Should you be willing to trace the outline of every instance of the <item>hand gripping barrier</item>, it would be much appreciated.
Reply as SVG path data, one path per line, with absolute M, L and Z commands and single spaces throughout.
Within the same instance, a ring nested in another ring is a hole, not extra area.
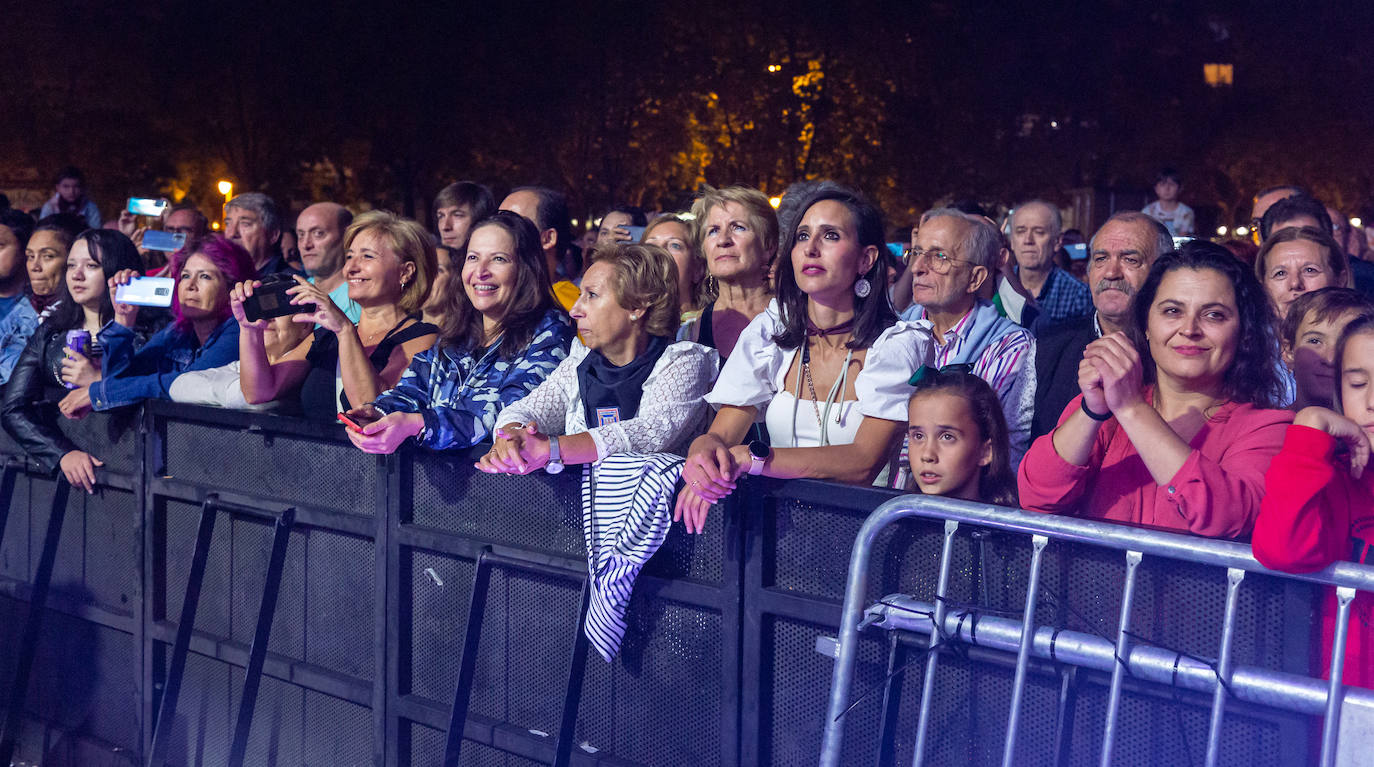
M 1212 694 L 1205 762 L 1209 767 L 1218 763 L 1226 698 L 1323 717 L 1320 765 L 1334 765 L 1343 712 L 1366 728 L 1374 717 L 1374 691 L 1344 687 L 1340 681 L 1347 638 L 1350 604 L 1356 590 L 1374 591 L 1374 569 L 1341 562 L 1319 573 L 1285 576 L 1337 588 L 1338 612 L 1329 681 L 1257 668 L 1233 668 L 1231 659 L 1239 592 L 1247 572 L 1269 573 L 1242 544 L 1065 517 L 1050 516 L 935 497 L 905 496 L 883 503 L 864 523 L 852 549 L 820 762 L 825 767 L 841 764 L 845 715 L 850 709 L 860 631 L 870 627 L 930 634 L 912 765 L 924 764 L 940 653 L 962 643 L 1016 653 L 1014 681 L 1001 761 L 1005 767 L 1015 764 L 1022 694 L 1031 657 L 1111 673 L 1099 762 L 1112 765 L 1124 677 Z M 1137 569 L 1147 556 L 1212 565 L 1226 574 L 1226 596 L 1216 665 L 1134 641 L 1130 626 Z M 1043 551 L 1056 540 L 1124 551 L 1124 572 L 1118 633 L 1114 644 L 1094 635 L 1035 625 L 1034 619 Z M 1019 622 L 1005 617 L 951 615 L 946 606 L 952 543 L 961 523 L 1031 536 L 1033 550 L 1022 617 Z M 875 538 L 887 526 L 910 517 L 944 520 L 944 539 L 934 605 L 905 595 L 892 595 L 865 609 L 871 553 Z M 1349 752 L 1359 749 L 1352 737 Z

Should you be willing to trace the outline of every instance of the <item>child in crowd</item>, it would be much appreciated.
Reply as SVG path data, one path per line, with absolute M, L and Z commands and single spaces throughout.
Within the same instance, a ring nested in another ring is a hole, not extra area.
M 1370 451 L 1370 436 L 1374 431 L 1374 317 L 1363 316 L 1350 322 L 1341 333 L 1334 357 L 1340 376 L 1333 390 L 1336 409 L 1345 416 L 1322 407 L 1307 407 L 1298 413 L 1288 431 L 1281 451 L 1273 460 L 1265 477 L 1265 493 L 1252 540 L 1254 556 L 1267 567 L 1288 572 L 1312 572 L 1343 560 L 1366 564 L 1374 562 L 1369 542 L 1374 541 L 1374 473 L 1363 473 Z M 1374 688 L 1374 631 L 1367 630 L 1374 615 L 1374 596 L 1360 592 L 1353 603 L 1343 677 L 1345 683 Z M 1335 594 L 1329 592 L 1322 607 L 1323 669 L 1329 669 L 1331 640 L 1335 629 Z M 1346 448 L 1338 457 L 1337 447 Z
M 910 471 L 916 487 L 921 493 L 1014 507 L 1018 505 L 1015 476 L 1010 467 L 1008 430 L 997 395 L 985 381 L 972 373 L 969 365 L 951 365 L 941 369 L 922 366 L 912 378 L 916 389 L 908 404 L 909 425 L 908 430 Z
M 1191 236 L 1195 234 L 1194 210 L 1178 200 L 1181 187 L 1181 175 L 1175 169 L 1166 167 L 1155 178 L 1154 189 L 1157 199 L 1145 207 L 1142 212 L 1159 221 L 1167 227 L 1172 235 L 1176 237 Z
M 1332 408 L 1335 385 L 1333 359 L 1337 340 L 1346 326 L 1361 315 L 1374 316 L 1374 302 L 1353 289 L 1332 287 L 1306 293 L 1295 300 L 1290 311 L 1281 324 L 1281 338 L 1284 362 L 1293 375 L 1296 388 L 1292 410 L 1296 412 L 1310 406 Z

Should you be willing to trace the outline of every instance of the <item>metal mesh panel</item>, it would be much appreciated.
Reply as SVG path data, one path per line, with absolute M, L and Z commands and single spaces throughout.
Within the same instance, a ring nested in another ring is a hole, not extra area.
M 175 719 L 171 724 L 171 733 L 168 743 L 168 764 L 186 767 L 227 763 L 230 747 L 232 717 L 237 713 L 231 706 L 231 694 L 230 666 L 198 654 L 188 654 L 184 679 Z
M 429 767 L 442 764 L 446 743 L 446 733 L 403 719 L 400 723 L 403 752 L 401 756 L 403 765 L 409 765 L 413 767 Z M 408 746 L 410 758 L 406 759 L 404 751 Z
M 135 673 L 137 652 L 131 635 L 104 627 L 52 610 L 46 610 L 39 636 L 26 704 L 29 713 L 72 735 L 88 736 L 125 749 L 137 750 L 139 742 L 138 707 L 132 703 L 139 698 Z
M 593 651 L 589 651 L 575 742 L 598 748 L 598 753 L 645 764 L 672 764 L 713 765 L 720 764 L 722 707 L 721 641 L 722 633 L 720 615 L 699 608 L 635 594 L 629 607 L 627 637 L 615 662 L 608 664 Z
M 376 457 L 363 453 L 350 445 L 285 435 L 274 435 L 203 424 L 167 421 L 165 431 L 166 473 L 181 480 L 224 488 L 261 497 L 277 499 L 283 504 L 295 503 L 313 507 L 323 507 L 370 516 L 374 513 L 376 484 L 379 476 Z M 250 456 L 269 454 L 272 461 L 250 460 Z M 226 456 L 227 460 L 206 460 L 206 456 Z
M 109 412 L 93 413 L 79 420 L 58 418 L 59 429 L 75 444 L 103 461 L 106 470 L 123 474 L 135 474 L 139 472 L 138 409 L 128 408 Z
M 455 455 L 435 454 L 414 465 L 413 523 L 440 528 L 461 536 L 496 541 L 518 541 L 521 547 L 579 556 L 584 556 L 580 506 L 580 471 L 571 470 L 555 476 L 540 472 L 523 477 L 486 474 L 472 470 L 470 459 Z
M 271 677 L 263 676 L 257 696 L 252 726 L 249 732 L 244 761 L 245 765 L 260 764 L 309 764 L 304 755 L 306 736 L 305 719 L 304 690 Z M 232 731 L 238 712 L 245 673 L 241 668 L 231 668 L 230 673 L 231 687 L 229 703 L 230 707 L 229 736 L 232 740 Z M 351 762 L 338 761 L 314 763 L 343 765 Z M 323 732 L 310 737 L 324 737 Z
M 372 713 L 369 708 L 306 689 L 304 693 L 305 717 L 305 729 L 303 735 L 305 747 L 305 764 L 323 767 L 334 765 L 342 767 L 373 765 Z
M 260 522 L 220 515 L 216 525 L 232 525 L 232 571 L 231 638 L 246 645 L 252 643 L 272 547 L 273 527 Z M 270 652 L 296 659 L 304 659 L 304 604 L 305 539 L 309 533 L 291 532 L 287 548 L 277 604 L 268 646 Z
M 30 528 L 31 524 L 30 503 L 30 482 L 25 476 L 17 475 L 15 479 L 11 498 L 0 498 L 0 503 L 9 503 L 9 512 L 4 531 L 4 538 L 0 545 L 0 576 L 16 580 L 30 581 Z
M 139 581 L 142 569 L 139 557 L 141 550 L 142 513 L 134 494 L 104 488 L 95 497 L 83 498 L 81 518 L 84 522 L 85 587 L 89 590 L 92 601 L 109 610 L 132 616 L 141 587 Z
M 462 646 L 475 566 L 472 561 L 423 552 L 403 552 L 401 572 L 410 574 L 401 581 L 400 603 L 412 605 L 409 624 L 401 636 L 402 667 L 397 690 L 402 694 L 415 694 L 444 705 L 451 703 L 457 678 L 460 651 Z
M 218 637 L 231 636 L 232 530 L 226 519 L 217 519 L 214 529 L 195 620 L 196 630 Z M 168 620 L 179 623 L 200 516 L 200 508 L 195 505 L 169 500 L 165 503 L 166 525 L 166 615 Z
M 371 540 L 312 529 L 307 536 L 293 537 L 291 545 L 303 544 L 304 552 L 297 552 L 306 560 L 305 625 L 305 659 L 311 663 L 362 679 L 371 680 L 374 675 L 375 654 L 380 652 L 374 637 L 375 588 L 380 588 L 375 571 L 375 546 Z M 278 621 L 286 618 L 278 607 Z

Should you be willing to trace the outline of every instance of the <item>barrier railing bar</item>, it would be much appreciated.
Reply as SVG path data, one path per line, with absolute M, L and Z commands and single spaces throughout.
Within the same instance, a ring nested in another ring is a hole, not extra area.
M 1135 582 L 1138 567 L 1144 556 L 1138 551 L 1126 551 L 1126 574 L 1124 580 L 1115 655 L 1106 709 L 1100 763 L 1101 767 L 1110 767 L 1114 745 L 1116 719 L 1120 703 L 1122 682 L 1126 669 L 1124 663 L 1129 647 L 1129 632 Z
M 938 653 L 935 649 L 939 641 L 939 632 L 932 632 L 929 642 L 925 676 L 923 682 L 917 730 L 912 762 L 913 767 L 921 767 L 924 761 L 925 748 L 934 691 L 935 674 L 938 662 Z M 946 609 L 945 603 L 952 560 L 953 537 L 959 526 L 958 521 L 945 521 L 940 566 L 936 591 L 936 601 L 934 609 L 934 625 L 943 625 Z
M 1302 675 L 1249 667 L 1233 668 L 1230 686 L 1231 695 L 1240 702 L 1303 714 L 1321 714 L 1325 710 L 1329 686 L 1327 682 Z M 1131 677 L 1137 680 L 1210 695 L 1215 691 L 1216 671 L 1206 662 L 1165 649 L 1135 642 L 1130 647 L 1126 661 Z M 1104 637 L 1041 625 L 1036 630 L 1032 652 L 1036 657 L 1063 665 L 1070 664 L 1105 673 L 1110 672 L 1115 661 L 1115 645 Z M 979 615 L 975 638 L 970 622 L 958 615 L 946 615 L 944 631 L 945 639 L 1005 653 L 1016 653 L 1020 640 L 1020 621 L 994 615 Z M 934 605 L 902 595 L 890 595 L 868 610 L 868 618 L 878 617 L 874 625 L 885 630 L 899 630 L 928 634 L 933 630 L 930 620 Z M 1374 708 L 1374 691 L 1348 687 L 1344 692 L 1344 702 L 1356 701 L 1362 706 Z
M 1217 680 L 1214 692 L 1209 725 L 1208 745 L 1205 760 L 1205 767 L 1215 767 L 1218 759 L 1224 712 L 1225 701 L 1231 676 L 1231 655 L 1237 609 L 1239 587 L 1245 576 L 1245 571 L 1237 568 L 1229 568 L 1227 573 L 1228 583 L 1221 641 L 1218 655 Z
M 283 573 L 286 551 L 295 517 L 295 508 L 287 508 L 275 519 L 271 552 L 261 598 L 253 640 L 250 651 L 229 760 L 230 767 L 239 767 L 243 764 L 260 684 Z
M 1339 721 L 1339 712 L 1343 688 L 1343 677 L 1344 659 L 1347 640 L 1350 608 L 1356 592 L 1348 587 L 1336 588 L 1337 610 L 1335 633 L 1333 643 L 1328 694 L 1324 717 L 1320 763 L 1324 767 L 1329 767 L 1334 763 Z
M 19 642 L 14 674 L 11 683 L 2 731 L 0 731 L 0 764 L 11 765 L 16 746 L 30 676 L 43 616 L 46 611 L 45 605 L 58 545 L 65 517 L 70 485 L 65 479 L 59 479 L 56 486 L 27 614 Z
M 584 583 L 580 600 L 578 616 L 574 629 L 576 633 L 570 663 L 569 676 L 566 685 L 552 767 L 568 767 L 575 738 L 575 728 L 579 709 L 589 644 L 586 632 L 582 630 L 590 603 L 591 582 L 589 577 Z
M 460 759 L 467 713 L 471 697 L 471 689 L 475 674 L 483 620 L 491 573 L 491 553 L 488 548 L 480 554 L 475 564 L 473 581 L 465 627 L 465 635 L 459 658 L 459 668 L 446 736 L 446 747 L 443 762 L 444 767 L 457 767 Z
M 1020 711 L 1034 631 L 1040 569 L 1043 551 L 1048 543 L 1048 537 L 1036 534 L 1032 539 L 1032 553 L 1022 625 L 1022 633 L 1011 693 L 1011 698 L 1006 739 L 1003 754 L 1003 767 L 1012 767 L 1014 763 L 1014 754 L 1019 725 Z
M 889 767 L 893 764 L 895 737 L 903 685 L 902 680 L 906 665 L 907 652 L 897 633 L 890 632 L 888 638 L 888 653 L 883 688 L 883 695 L 878 726 L 876 767 Z

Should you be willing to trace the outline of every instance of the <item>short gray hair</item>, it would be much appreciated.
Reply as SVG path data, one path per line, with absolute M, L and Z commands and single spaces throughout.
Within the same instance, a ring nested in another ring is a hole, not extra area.
M 1089 246 L 1089 253 L 1094 252 L 1097 238 L 1108 224 L 1115 222 L 1120 223 L 1145 225 L 1149 229 L 1153 240 L 1154 252 L 1151 262 L 1175 249 L 1172 235 L 1164 224 L 1152 217 L 1142 212 L 1129 210 L 1117 212 L 1108 218 L 1092 237 Z
M 965 243 L 965 255 L 970 263 L 990 268 L 994 264 L 1002 246 L 1002 238 L 993 226 L 981 218 L 969 215 L 955 208 L 938 208 L 926 212 L 921 218 L 922 225 L 940 217 L 954 217 L 972 226 Z
M 264 228 L 270 231 L 281 232 L 281 217 L 276 203 L 268 195 L 257 192 L 247 192 L 234 197 L 225 206 L 226 211 L 231 208 L 240 208 L 256 214 Z
M 1057 206 L 1049 202 L 1042 199 L 1033 199 L 1021 203 L 1014 208 L 1009 219 L 1009 224 L 1014 218 L 1016 213 L 1028 206 L 1035 205 L 1043 206 L 1051 212 L 1051 220 L 1054 231 L 1052 237 L 1057 236 L 1063 232 L 1063 221 L 1061 212 Z

